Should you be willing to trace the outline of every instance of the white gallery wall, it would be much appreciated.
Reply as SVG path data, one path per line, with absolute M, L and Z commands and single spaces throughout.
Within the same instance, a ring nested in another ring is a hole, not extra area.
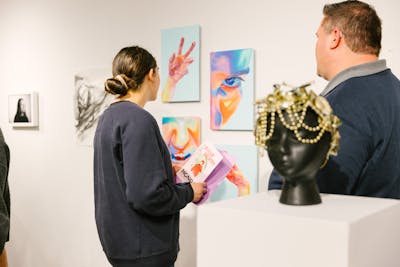
M 322 16 L 322 6 L 328 1 L 320 0 L 305 1 L 287 0 L 276 1 L 260 0 L 241 1 L 237 0 L 116 0 L 112 1 L 78 0 L 0 0 L 0 126 L 11 149 L 11 164 L 9 178 L 12 205 L 11 228 L 11 239 L 7 246 L 10 267 L 92 267 L 109 266 L 99 244 L 94 219 L 92 160 L 93 152 L 91 147 L 77 145 L 75 136 L 73 103 L 74 89 L 74 74 L 81 70 L 102 67 L 111 68 L 111 62 L 115 54 L 123 47 L 137 44 L 146 48 L 160 61 L 161 55 L 161 29 L 194 25 L 201 25 L 201 61 L 200 72 L 201 102 L 165 104 L 158 100 L 145 106 L 161 124 L 161 116 L 200 116 L 202 121 L 202 140 L 208 139 L 217 144 L 234 144 L 253 145 L 254 139 L 251 131 L 210 131 L 209 124 L 209 52 L 245 48 L 253 48 L 255 52 L 255 82 L 256 98 L 261 98 L 272 91 L 272 84 L 284 81 L 295 85 L 314 80 L 313 90 L 320 92 L 327 83 L 315 75 L 314 47 L 316 40 L 315 33 Z M 370 1 L 376 8 L 383 21 L 383 46 L 381 58 L 386 58 L 394 73 L 400 76 L 400 31 L 398 27 L 399 2 L 395 0 Z M 35 129 L 15 129 L 8 124 L 8 95 L 32 90 L 39 93 L 39 127 Z M 181 250 L 176 267 L 195 267 L 196 229 L 195 220 L 196 208 L 190 204 L 182 213 Z M 259 191 L 265 191 L 271 167 L 266 156 L 259 158 Z

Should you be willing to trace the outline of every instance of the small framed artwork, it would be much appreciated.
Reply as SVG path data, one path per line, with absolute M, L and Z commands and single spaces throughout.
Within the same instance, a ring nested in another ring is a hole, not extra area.
M 38 96 L 36 92 L 25 92 L 27 93 L 16 94 L 8 96 L 8 111 L 9 123 L 14 127 L 38 127 Z

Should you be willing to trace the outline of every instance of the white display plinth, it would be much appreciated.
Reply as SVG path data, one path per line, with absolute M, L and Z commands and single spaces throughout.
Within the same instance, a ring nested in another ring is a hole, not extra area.
M 202 205 L 198 208 L 197 236 L 198 244 L 197 267 L 270 267 L 400 267 L 400 200 L 321 194 L 323 204 L 307 206 L 291 206 L 278 203 L 280 191 L 270 191 L 256 194 L 251 196 Z

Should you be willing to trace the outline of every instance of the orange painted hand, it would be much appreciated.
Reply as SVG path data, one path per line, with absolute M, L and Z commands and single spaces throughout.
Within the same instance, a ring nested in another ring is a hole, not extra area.
M 189 49 L 186 53 L 182 54 L 182 51 L 184 43 L 184 39 L 182 36 L 179 46 L 177 54 L 173 53 L 169 60 L 169 67 L 168 65 L 169 74 L 162 92 L 161 97 L 163 102 L 169 102 L 173 98 L 174 92 L 176 88 L 177 83 L 188 73 L 188 66 L 195 60 L 189 56 L 197 43 L 193 41 Z
M 169 75 L 172 80 L 176 83 L 185 75 L 188 73 L 188 67 L 194 60 L 193 58 L 189 57 L 189 56 L 193 50 L 196 44 L 197 43 L 193 42 L 192 43 L 188 51 L 182 55 L 182 51 L 184 43 L 184 38 L 182 37 L 179 45 L 178 52 L 177 54 L 173 53 L 169 60 Z
M 227 175 L 226 178 L 235 185 L 238 189 L 238 196 L 249 195 L 250 193 L 250 185 L 249 183 L 241 171 L 236 164 L 235 164 Z

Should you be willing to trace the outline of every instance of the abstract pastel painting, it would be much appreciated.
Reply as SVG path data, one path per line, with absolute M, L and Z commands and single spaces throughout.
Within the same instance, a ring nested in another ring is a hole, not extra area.
M 214 130 L 253 130 L 253 125 L 254 79 L 254 54 L 253 49 L 241 49 L 215 52 L 210 53 L 210 128 Z
M 200 55 L 200 27 L 196 24 L 195 26 L 181 27 L 161 30 L 162 53 L 161 58 L 161 100 L 164 102 L 187 102 L 200 101 Z
M 200 144 L 200 117 L 162 117 L 162 127 L 163 137 L 169 149 L 171 156 L 172 162 L 180 162 L 184 161 L 191 156 L 196 149 Z
M 236 159 L 236 163 L 233 168 L 222 182 L 210 196 L 209 201 L 211 202 L 243 196 L 249 195 L 258 192 L 258 165 L 257 150 L 256 146 L 250 145 L 216 145 L 217 149 L 225 151 L 230 155 Z

